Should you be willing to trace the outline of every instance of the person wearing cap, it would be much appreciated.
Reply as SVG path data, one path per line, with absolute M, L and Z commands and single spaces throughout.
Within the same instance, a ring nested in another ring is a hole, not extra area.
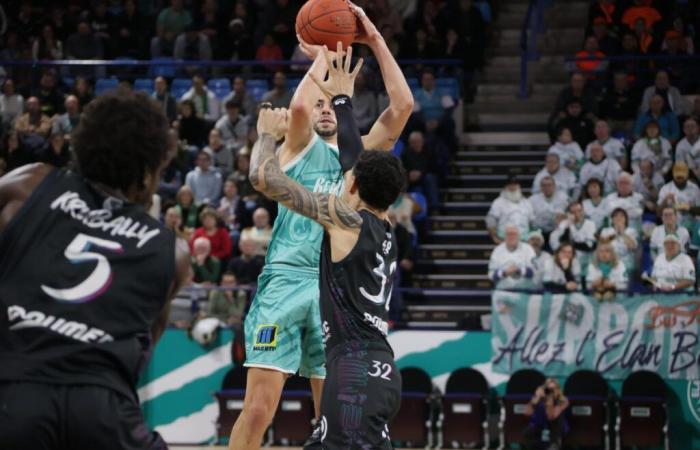
M 675 209 L 679 216 L 679 223 L 683 226 L 690 227 L 693 214 L 700 205 L 700 189 L 696 184 L 689 180 L 689 170 L 686 162 L 678 161 L 673 166 L 673 179 L 662 187 L 659 193 L 658 205 L 660 208 L 671 207 Z
M 569 198 L 564 192 L 556 190 L 556 183 L 553 177 L 547 176 L 541 180 L 540 187 L 540 192 L 531 196 L 529 200 L 533 212 L 536 211 L 533 222 L 534 227 L 541 229 L 547 239 L 549 235 L 555 228 L 557 223 L 557 216 L 564 215 L 569 203 Z
M 602 145 L 594 141 L 587 149 L 590 153 L 590 157 L 581 169 L 579 176 L 579 181 L 581 185 L 585 185 L 592 177 L 600 180 L 604 183 L 604 193 L 607 194 L 614 191 L 617 179 L 622 170 L 617 160 L 607 157 L 604 149 Z
M 585 217 L 583 207 L 580 202 L 576 201 L 570 204 L 568 208 L 568 215 L 562 220 L 559 223 L 555 230 L 549 235 L 549 243 L 551 251 L 555 251 L 564 243 L 571 243 L 576 251 L 576 257 L 583 272 L 584 277 L 592 253 L 596 245 L 596 233 L 597 229 L 595 223 Z
M 577 198 L 579 189 L 576 176 L 572 171 L 560 164 L 560 156 L 558 152 L 554 151 L 548 151 L 545 161 L 545 167 L 538 172 L 534 179 L 531 192 L 535 194 L 540 192 L 540 183 L 544 177 L 549 176 L 555 179 L 557 189 L 562 191 L 568 196 L 572 198 Z
M 684 138 L 679 141 L 675 150 L 675 161 L 684 161 L 693 172 L 696 177 L 700 179 L 700 118 L 691 116 L 685 119 L 683 123 L 683 128 Z
M 531 289 L 534 273 L 533 261 L 535 257 L 535 252 L 529 244 L 521 241 L 521 237 L 518 225 L 514 224 L 507 224 L 504 228 L 504 240 L 492 251 L 489 262 L 488 271 L 488 277 L 493 282 L 496 289 Z
M 606 120 L 600 119 L 595 122 L 594 131 L 596 139 L 588 144 L 585 150 L 585 158 L 590 159 L 590 150 L 592 145 L 597 144 L 602 146 L 606 156 L 610 159 L 616 160 L 623 169 L 626 169 L 628 164 L 627 155 L 627 151 L 623 142 L 616 138 L 611 136 L 611 131 L 610 126 Z
M 643 134 L 635 143 L 631 152 L 631 165 L 634 172 L 639 172 L 639 162 L 645 159 L 651 160 L 655 168 L 655 171 L 664 176 L 670 171 L 672 164 L 671 152 L 672 148 L 671 142 L 660 134 L 659 124 L 653 121 L 645 125 Z
M 210 150 L 202 150 L 197 155 L 195 169 L 189 172 L 186 177 L 185 183 L 192 191 L 195 200 L 195 204 L 200 205 L 205 204 L 210 205 L 214 205 L 218 202 L 222 189 L 222 177 L 220 172 L 211 168 L 213 157 Z
M 535 253 L 535 257 L 532 261 L 534 269 L 533 280 L 532 278 L 533 289 L 543 289 L 543 281 L 544 269 L 547 264 L 551 263 L 552 255 L 543 249 L 545 242 L 544 237 L 540 230 L 533 230 L 528 234 L 527 241 L 533 249 Z
M 669 234 L 664 237 L 663 245 L 664 251 L 655 258 L 651 276 L 654 283 L 655 290 L 663 292 L 682 291 L 692 291 L 695 284 L 695 268 L 693 262 L 689 256 L 681 252 L 681 243 L 679 237 L 675 234 Z
M 600 300 L 609 300 L 613 299 L 616 293 L 626 291 L 628 287 L 628 276 L 624 265 L 618 258 L 613 247 L 610 243 L 599 243 L 593 257 L 587 267 L 586 282 L 586 288 L 593 293 L 594 297 Z
M 515 177 L 509 177 L 503 190 L 491 205 L 489 210 L 485 219 L 488 231 L 494 243 L 499 244 L 503 241 L 506 224 L 512 224 L 516 225 L 521 236 L 526 236 L 534 219 L 534 216 L 531 204 L 522 194 L 520 183 Z
M 674 234 L 678 237 L 681 244 L 681 251 L 686 254 L 690 238 L 688 230 L 684 227 L 678 225 L 677 215 L 675 209 L 671 205 L 663 208 L 661 216 L 663 223 L 655 227 L 652 232 L 650 240 L 650 250 L 652 258 L 656 258 L 662 251 L 663 243 L 665 236 L 669 234 Z

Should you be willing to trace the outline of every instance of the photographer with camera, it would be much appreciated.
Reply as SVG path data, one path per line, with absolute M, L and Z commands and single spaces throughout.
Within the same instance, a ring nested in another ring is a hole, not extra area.
M 552 378 L 548 378 L 543 385 L 536 389 L 535 394 L 526 407 L 525 414 L 530 417 L 530 423 L 524 432 L 526 448 L 531 449 L 547 448 L 549 450 L 557 450 L 561 448 L 562 438 L 568 431 L 569 427 L 564 412 L 568 408 L 569 402 L 562 392 L 558 382 Z

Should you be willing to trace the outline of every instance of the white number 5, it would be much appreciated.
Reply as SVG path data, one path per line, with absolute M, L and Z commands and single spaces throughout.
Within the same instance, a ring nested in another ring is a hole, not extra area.
M 67 259 L 74 264 L 96 261 L 95 269 L 85 280 L 72 288 L 58 289 L 44 285 L 40 285 L 44 292 L 55 299 L 61 301 L 78 303 L 87 302 L 93 300 L 106 291 L 112 280 L 112 274 L 110 264 L 104 255 L 89 251 L 93 246 L 121 253 L 123 249 L 119 243 L 90 236 L 81 233 L 77 235 L 67 247 L 64 254 Z
M 372 377 L 378 377 L 390 381 L 390 375 L 392 371 L 392 366 L 387 363 L 382 363 L 381 361 L 373 360 L 373 368 L 376 370 L 368 372 L 368 375 Z

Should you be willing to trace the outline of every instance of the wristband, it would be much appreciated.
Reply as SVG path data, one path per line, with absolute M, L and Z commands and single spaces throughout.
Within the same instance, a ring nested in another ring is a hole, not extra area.
M 352 108 L 352 103 L 351 99 L 348 95 L 344 94 L 340 94 L 335 96 L 334 96 L 331 101 L 333 106 L 335 107 L 343 105 L 347 105 L 348 107 Z

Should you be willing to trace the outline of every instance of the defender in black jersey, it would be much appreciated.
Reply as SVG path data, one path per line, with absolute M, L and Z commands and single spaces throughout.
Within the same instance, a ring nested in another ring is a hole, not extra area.
M 87 106 L 72 139 L 78 170 L 72 172 L 41 164 L 24 166 L 0 178 L 0 446 L 3 450 L 162 449 L 167 445 L 145 426 L 135 391 L 138 376 L 167 321 L 169 301 L 189 274 L 188 247 L 143 210 L 156 190 L 162 169 L 168 164 L 174 147 L 168 136 L 168 123 L 159 106 L 145 95 L 104 95 Z
M 363 152 L 359 133 L 353 119 L 350 100 L 355 71 L 339 70 L 341 62 L 336 60 L 334 64 L 329 61 L 330 73 L 328 82 L 317 82 L 326 95 L 337 90 L 343 94 L 332 96 L 338 122 L 338 135 L 342 161 L 343 147 L 352 146 L 352 153 L 359 154 L 356 164 L 345 174 L 345 186 L 342 196 L 311 192 L 285 175 L 281 169 L 275 153 L 276 141 L 284 136 L 287 126 L 287 111 L 279 109 L 262 109 L 258 122 L 259 140 L 254 147 L 251 160 L 250 179 L 256 189 L 290 209 L 320 223 L 324 228 L 320 267 L 320 291 L 321 313 L 325 338 L 327 375 L 322 397 L 321 410 L 322 447 L 326 449 L 391 449 L 388 424 L 398 410 L 400 403 L 401 379 L 393 360 L 393 352 L 387 340 L 389 299 L 392 291 L 392 278 L 397 265 L 396 243 L 387 216 L 387 208 L 396 200 L 405 183 L 405 174 L 399 160 L 389 153 L 369 150 Z

